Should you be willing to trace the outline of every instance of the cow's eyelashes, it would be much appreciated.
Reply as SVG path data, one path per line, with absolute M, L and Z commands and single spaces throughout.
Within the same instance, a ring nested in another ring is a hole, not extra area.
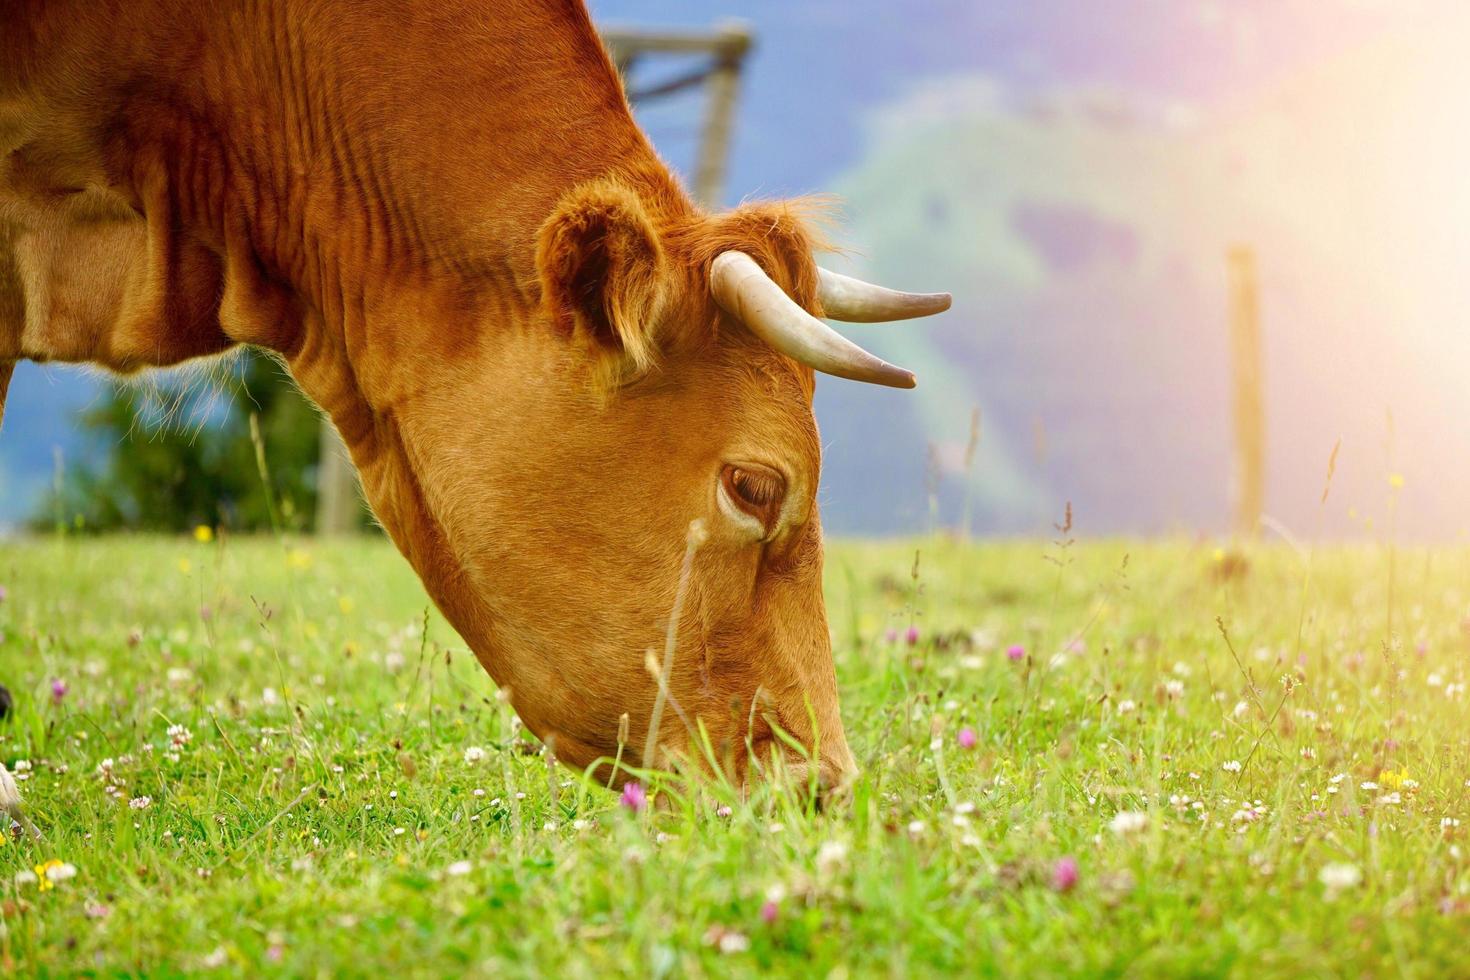
M 727 464 L 721 472 L 721 484 L 727 498 L 741 511 L 759 522 L 765 535 L 769 535 L 775 527 L 785 495 L 785 482 L 780 474 L 765 467 L 749 464 Z
M 742 501 L 754 507 L 762 507 L 779 500 L 783 487 L 781 478 L 777 475 L 735 466 L 729 468 L 729 477 L 732 488 Z

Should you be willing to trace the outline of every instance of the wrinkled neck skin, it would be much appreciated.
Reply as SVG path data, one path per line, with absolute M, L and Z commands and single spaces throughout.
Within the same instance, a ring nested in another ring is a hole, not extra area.
M 0 392 L 16 359 L 93 362 L 125 372 L 255 344 L 280 353 L 303 390 L 331 416 L 349 447 L 372 508 L 439 606 L 539 735 L 555 727 L 513 694 L 520 679 L 504 656 L 493 585 L 477 581 L 442 522 L 445 488 L 425 485 L 426 434 L 459 385 L 497 372 L 508 395 L 558 377 L 557 337 L 542 312 L 533 263 L 535 230 L 561 194 L 577 182 L 621 171 L 677 190 L 628 116 L 619 85 L 586 18 L 569 4 L 498 5 L 494 31 L 454 3 L 396 21 L 372 6 L 281 0 L 223 14 L 191 1 L 121 5 L 35 3 L 18 13 L 33 29 L 0 42 L 0 180 Z M 585 765 L 590 751 L 567 733 L 556 748 L 563 760 Z M 433 72 L 404 54 L 436 51 Z M 490 121 L 483 111 L 521 109 Z M 417 363 L 452 369 L 415 373 Z

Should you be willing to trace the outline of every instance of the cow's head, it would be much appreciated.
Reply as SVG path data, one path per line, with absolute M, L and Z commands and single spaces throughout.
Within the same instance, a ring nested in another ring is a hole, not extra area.
M 621 718 L 627 715 L 625 761 L 656 766 L 683 752 L 742 781 L 776 752 L 812 774 L 774 731 L 778 726 L 815 756 L 818 776 L 831 783 L 855 768 L 841 722 L 822 589 L 822 540 L 816 503 L 821 446 L 812 411 L 814 371 L 898 387 L 912 387 L 914 377 L 851 344 L 812 314 L 857 321 L 901 319 L 947 309 L 949 296 L 900 294 L 817 270 L 809 227 L 793 205 L 752 205 L 719 216 L 657 204 L 616 181 L 598 181 L 565 194 L 542 225 L 537 239 L 533 314 L 499 322 L 492 307 L 473 337 L 426 341 L 441 356 L 394 408 L 412 468 L 433 519 L 429 585 L 534 732 L 552 741 L 559 758 L 578 767 L 618 752 Z M 652 759 L 644 751 L 667 657 L 667 693 Z M 713 759 L 690 737 L 703 727 Z

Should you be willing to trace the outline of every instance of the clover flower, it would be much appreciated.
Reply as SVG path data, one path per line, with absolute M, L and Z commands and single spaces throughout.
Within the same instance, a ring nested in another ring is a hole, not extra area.
M 1148 815 L 1142 812 L 1134 811 L 1121 811 L 1114 816 L 1109 825 L 1109 829 L 1118 836 L 1123 837 L 1137 833 L 1145 829 L 1148 824 Z
M 624 784 L 620 798 L 620 804 L 636 814 L 645 808 L 647 801 L 646 789 L 638 781 L 630 781 Z
M 1053 865 L 1051 877 L 1051 887 L 1058 892 L 1067 892 L 1071 890 L 1077 885 L 1079 878 L 1079 866 L 1075 857 L 1065 856 L 1058 859 Z
M 1329 899 L 1334 898 L 1342 891 L 1356 887 L 1362 882 L 1363 874 L 1360 868 L 1354 864 L 1344 863 L 1332 863 L 1324 866 L 1319 873 L 1319 880 L 1326 890 L 1326 894 Z
M 818 873 L 824 876 L 829 876 L 839 873 L 846 867 L 848 854 L 848 846 L 843 842 L 835 840 L 828 840 L 821 845 L 816 856 L 815 862 Z

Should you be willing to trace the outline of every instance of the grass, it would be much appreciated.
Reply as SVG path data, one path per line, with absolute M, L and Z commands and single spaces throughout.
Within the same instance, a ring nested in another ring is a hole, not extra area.
M 820 815 L 769 789 L 743 804 L 710 789 L 635 815 L 570 771 L 550 769 L 437 614 L 404 564 L 384 542 L 305 543 L 109 539 L 0 542 L 0 675 L 19 699 L 14 719 L 0 726 L 0 760 L 27 777 L 20 785 L 44 838 L 0 844 L 0 972 L 167 974 L 211 968 L 227 973 L 584 976 L 1050 974 L 1450 975 L 1467 971 L 1470 856 L 1455 819 L 1470 819 L 1465 686 L 1470 642 L 1470 550 L 1318 549 L 1308 589 L 1303 558 L 1283 547 L 1254 547 L 1237 559 L 1188 542 L 834 544 L 828 551 L 828 599 L 849 736 L 865 772 L 848 805 Z M 47 887 L 24 873 L 51 859 L 75 865 L 76 875 Z M 1076 886 L 1057 888 L 1057 862 L 1076 860 Z

